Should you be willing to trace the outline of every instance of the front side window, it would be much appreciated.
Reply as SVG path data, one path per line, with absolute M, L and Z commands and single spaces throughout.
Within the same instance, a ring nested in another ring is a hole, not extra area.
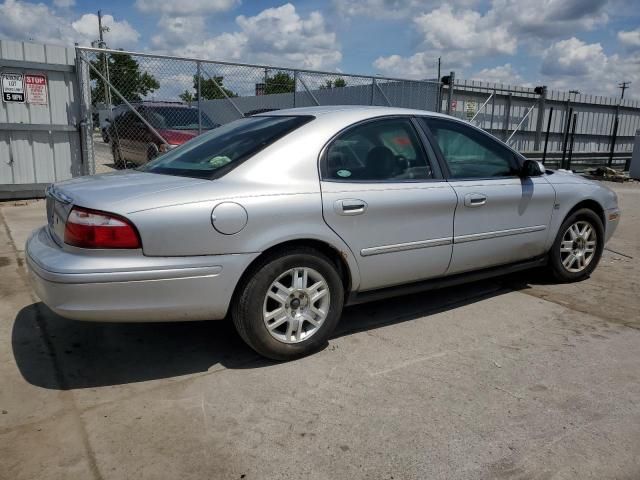
M 452 178 L 486 178 L 512 176 L 517 175 L 516 161 L 513 153 L 497 141 L 478 131 L 459 122 L 435 118 L 423 118 L 436 140 L 448 167 Z
M 139 169 L 146 172 L 209 179 L 217 178 L 223 175 L 240 163 L 274 142 L 313 119 L 309 116 L 256 116 L 235 121 L 210 131 L 193 139 L 150 162 Z
M 433 178 L 432 170 L 410 118 L 392 118 L 368 122 L 350 129 L 334 140 L 327 150 L 324 165 L 323 178 L 331 180 L 354 181 L 403 181 Z

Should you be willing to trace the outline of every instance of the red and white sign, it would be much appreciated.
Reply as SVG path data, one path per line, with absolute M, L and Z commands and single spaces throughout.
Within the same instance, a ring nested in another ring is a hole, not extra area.
M 451 110 L 457 110 L 457 100 L 452 100 L 451 103 Z
M 25 82 L 27 103 L 42 105 L 46 105 L 48 103 L 47 84 L 47 78 L 45 75 L 27 74 L 24 76 Z

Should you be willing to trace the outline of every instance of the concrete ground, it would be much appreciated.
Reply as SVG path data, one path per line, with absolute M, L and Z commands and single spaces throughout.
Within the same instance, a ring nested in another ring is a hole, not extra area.
M 0 479 L 363 479 L 639 479 L 640 473 L 640 185 L 615 185 L 624 212 L 621 224 L 593 277 L 572 285 L 555 285 L 538 271 L 346 309 L 338 331 L 323 352 L 298 361 L 279 364 L 265 361 L 246 348 L 227 322 L 131 325 L 82 323 L 61 319 L 39 302 L 26 282 L 22 247 L 29 230 L 44 222 L 44 203 L 2 204 L 0 210 Z

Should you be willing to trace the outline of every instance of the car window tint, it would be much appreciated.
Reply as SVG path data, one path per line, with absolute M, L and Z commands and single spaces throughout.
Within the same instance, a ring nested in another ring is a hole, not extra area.
M 512 152 L 495 140 L 461 123 L 437 118 L 424 118 L 425 121 L 436 140 L 453 178 L 485 178 L 511 176 L 516 174 L 514 167 L 514 157 Z
M 433 178 L 431 168 L 413 125 L 409 118 L 395 118 L 368 122 L 350 129 L 334 140 L 327 150 L 323 175 L 325 179 L 349 181 L 402 181 Z
M 150 162 L 139 169 L 147 172 L 210 179 L 217 178 L 229 171 L 240 163 L 287 134 L 313 119 L 311 116 L 257 116 L 238 120 L 212 130 L 193 139 Z

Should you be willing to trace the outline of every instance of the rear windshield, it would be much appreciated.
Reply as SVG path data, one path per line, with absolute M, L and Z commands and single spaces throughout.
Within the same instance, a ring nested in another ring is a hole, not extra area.
M 311 116 L 262 116 L 241 119 L 225 125 L 197 137 L 142 166 L 140 170 L 146 172 L 208 179 L 219 178 L 239 164 L 267 146 L 313 119 Z

